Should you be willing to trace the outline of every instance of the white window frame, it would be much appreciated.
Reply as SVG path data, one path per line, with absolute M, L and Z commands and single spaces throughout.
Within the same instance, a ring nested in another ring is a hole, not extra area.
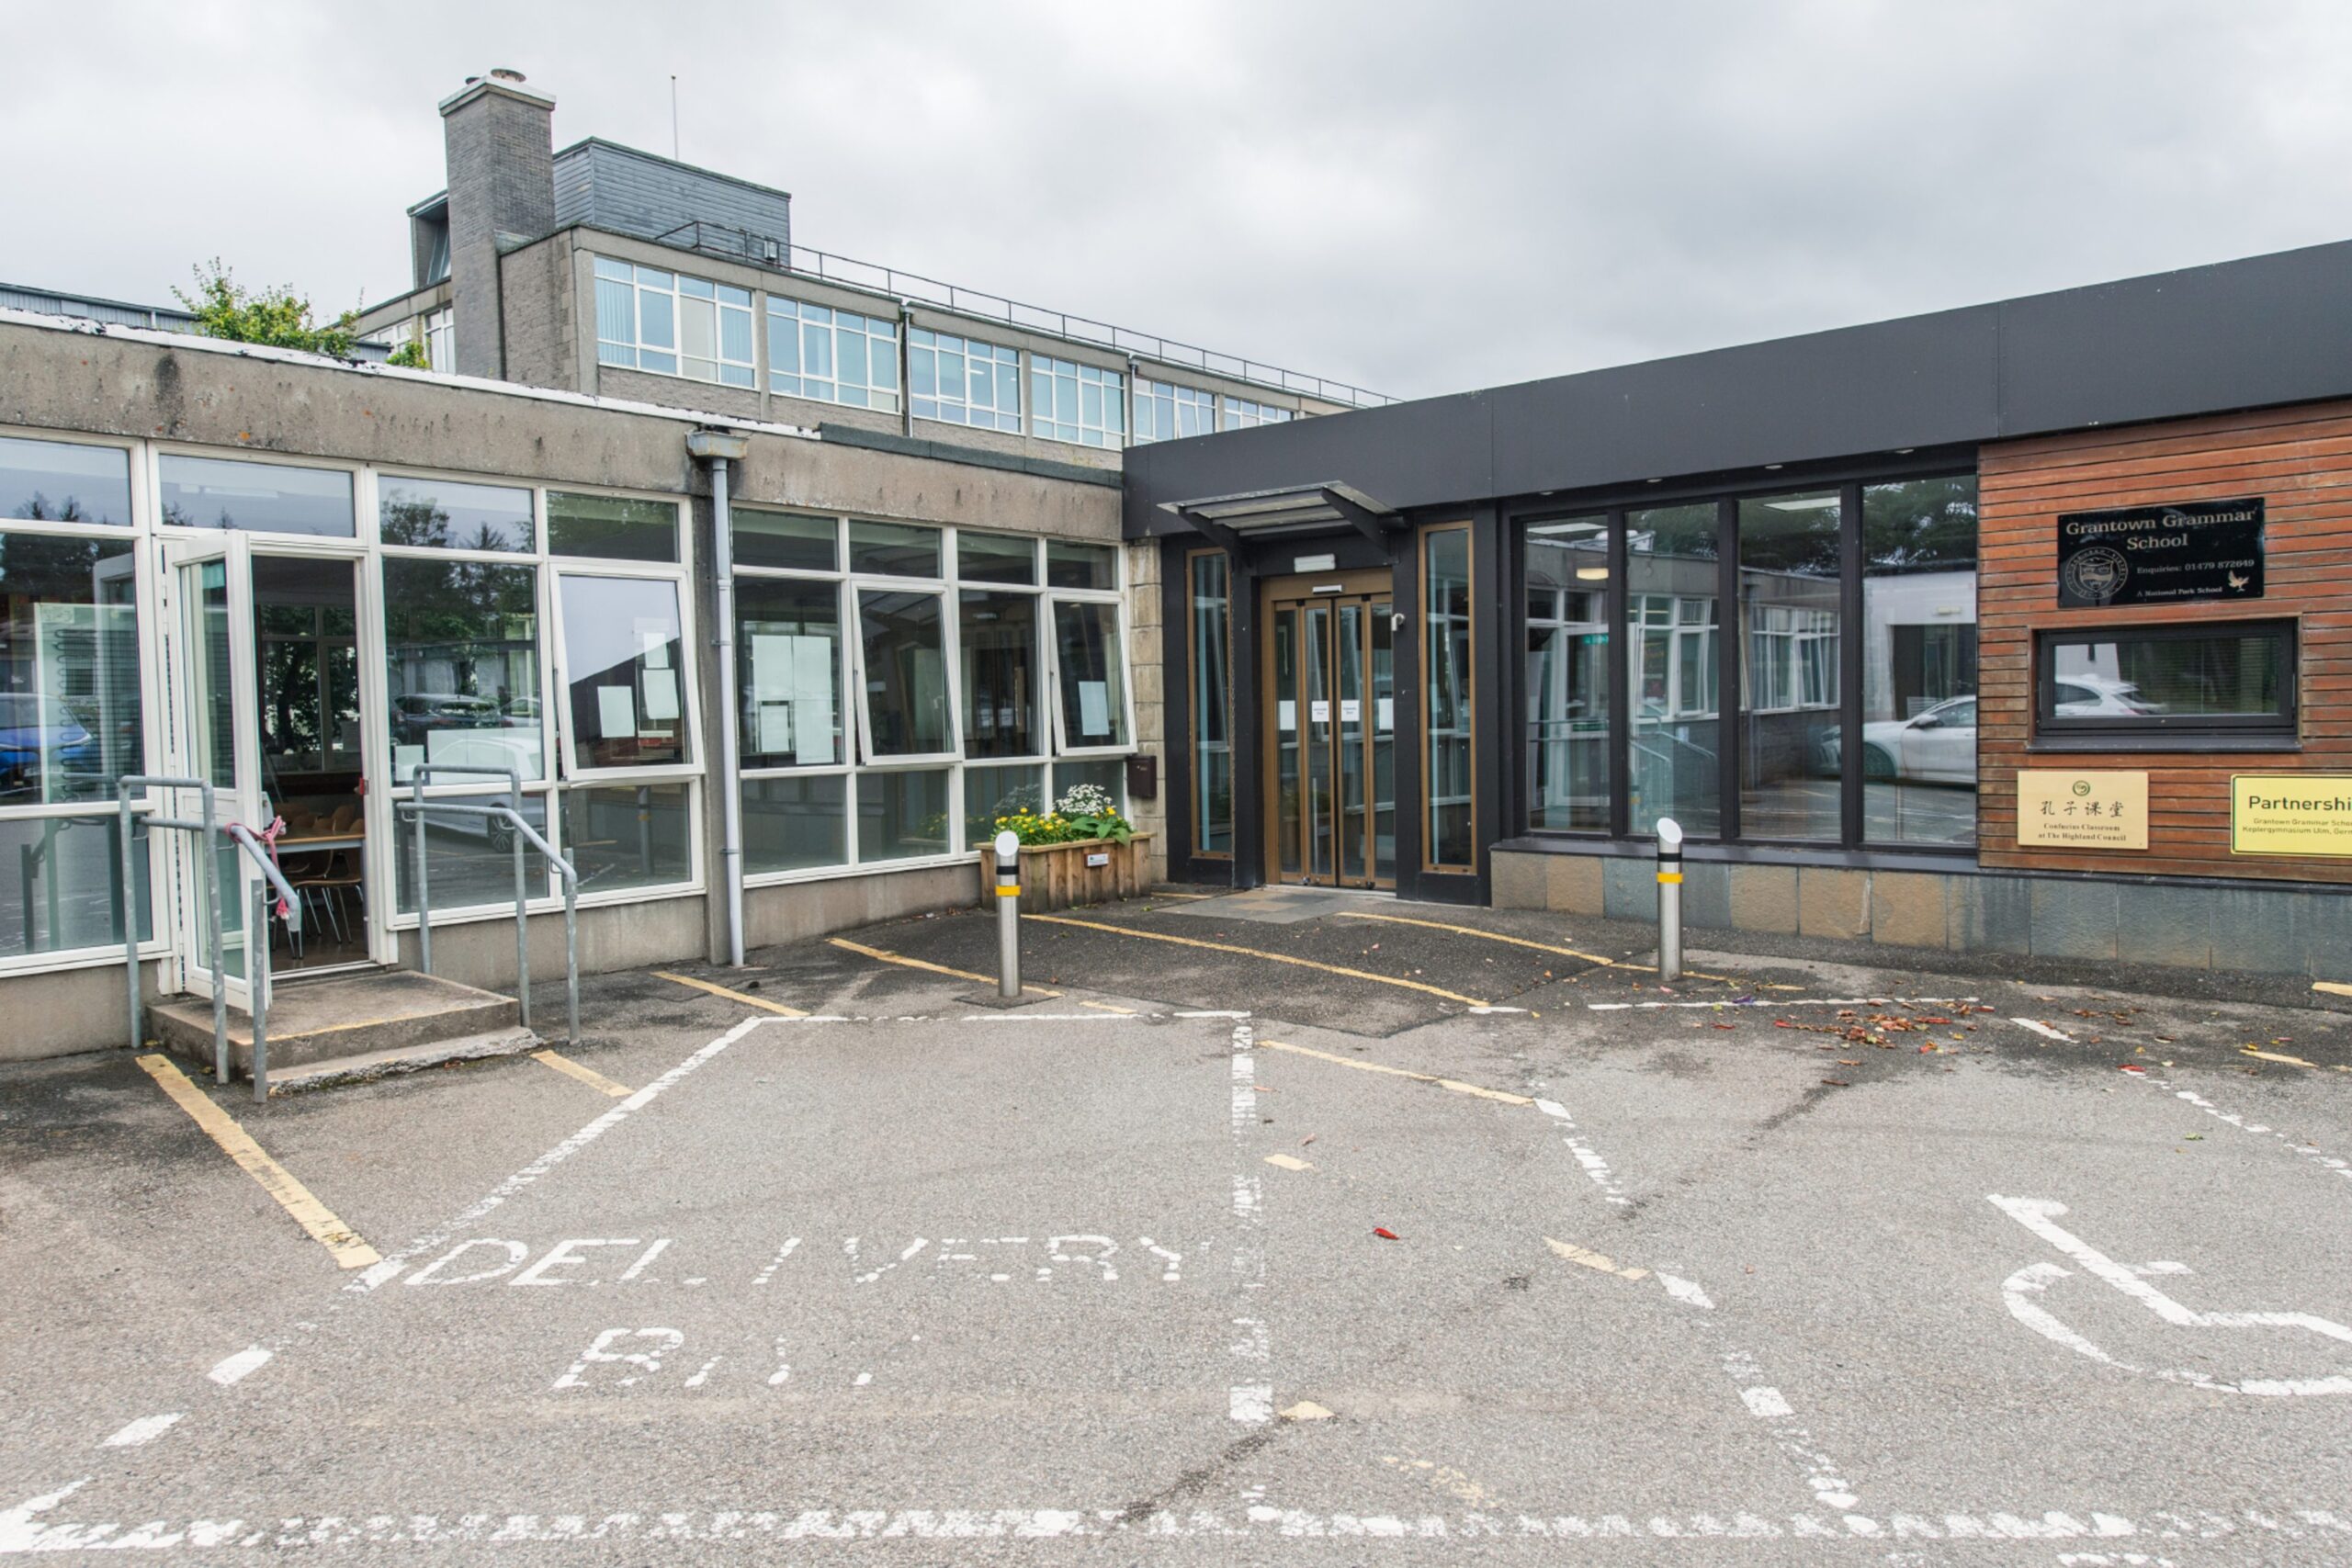
M 914 418 L 1018 434 L 1024 431 L 1024 371 L 1020 352 L 1012 346 L 909 324 L 909 358 L 906 392 Z M 976 410 L 970 401 L 970 365 L 975 350 L 985 351 L 991 371 L 989 381 L 992 400 L 985 410 Z M 963 367 L 957 392 L 950 398 L 940 388 L 936 364 L 941 355 L 953 355 Z M 914 389 L 916 355 L 932 355 L 933 392 L 926 400 Z M 1001 392 L 1007 383 L 1002 372 L 1007 366 L 1012 369 L 1012 407 L 1002 407 Z M 927 413 L 916 405 L 920 400 L 932 402 L 934 412 Z M 986 418 L 973 418 L 975 412 L 984 413 Z
M 747 390 L 758 389 L 756 320 L 752 291 L 673 269 L 634 263 L 616 256 L 594 255 L 591 260 L 596 314 L 597 358 L 599 365 Z M 711 374 L 705 376 L 688 369 L 684 344 L 687 300 L 710 308 L 712 337 Z M 646 344 L 644 334 L 645 299 L 650 294 L 669 301 L 672 343 L 668 347 Z M 605 284 L 628 288 L 631 293 L 627 339 L 612 335 L 604 304 Z M 728 357 L 726 347 L 728 314 L 741 313 L 748 354 L 741 359 Z M 647 353 L 666 355 L 673 362 L 669 368 L 642 363 Z M 605 268 L 628 268 L 628 279 L 608 275 Z
M 1218 427 L 1216 393 L 1181 383 L 1155 380 L 1138 373 L 1134 381 L 1134 406 L 1136 411 L 1130 442 L 1136 445 L 1216 433 Z M 1148 405 L 1151 408 L 1152 434 L 1146 434 L 1144 411 Z M 1166 419 L 1167 428 L 1160 428 L 1160 420 Z M 1195 428 L 1183 428 L 1190 422 Z
M 1283 406 L 1222 394 L 1219 398 L 1219 429 L 1227 431 L 1238 430 L 1290 422 L 1295 416 L 1295 411 Z
M 1030 354 L 1030 433 L 1039 438 L 1112 449 L 1126 446 L 1125 406 L 1125 380 L 1124 371 L 1035 353 Z M 1064 422 L 1058 412 L 1065 389 L 1069 398 L 1073 418 Z M 1089 393 L 1092 392 L 1098 416 L 1091 423 L 1085 418 Z
M 1109 544 L 1114 586 L 1104 591 L 1049 587 L 1044 590 L 1046 603 L 1042 629 L 1046 652 L 1054 757 L 1079 760 L 1126 756 L 1137 751 L 1135 707 L 1135 673 L 1126 645 L 1128 632 L 1124 610 L 1125 552 L 1117 544 Z M 1113 631 L 1110 646 L 1121 662 L 1122 739 L 1104 745 L 1073 744 L 1067 734 L 1066 714 L 1062 695 L 1063 676 L 1058 643 L 1057 608 L 1063 604 L 1104 605 L 1112 611 Z M 1089 545 L 1103 541 L 1069 541 Z
M 764 314 L 767 334 L 768 389 L 771 393 L 896 413 L 906 392 L 899 385 L 899 322 L 869 313 L 776 294 L 766 294 Z M 840 373 L 845 345 L 854 343 L 865 359 L 866 380 L 858 389 L 864 398 L 843 397 L 845 383 Z M 828 344 L 832 367 L 830 376 L 815 376 L 806 368 L 806 351 L 811 332 L 822 333 Z M 791 370 L 784 368 L 775 348 L 779 331 L 792 337 Z M 802 311 L 824 311 L 827 322 L 807 321 Z M 890 386 L 877 386 L 875 377 L 887 367 Z M 842 324 L 844 315 L 861 322 L 855 329 Z

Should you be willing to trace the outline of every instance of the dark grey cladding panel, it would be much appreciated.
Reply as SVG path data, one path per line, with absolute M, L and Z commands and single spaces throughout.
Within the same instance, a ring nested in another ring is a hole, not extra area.
M 591 139 L 560 152 L 555 158 L 554 178 L 558 225 L 582 224 L 653 240 L 695 220 L 789 241 L 789 196 L 633 149 Z
M 1996 362 L 1996 310 L 1982 306 L 1530 383 L 1494 392 L 1496 495 L 1619 484 L 1767 464 L 1831 458 L 1981 439 L 1994 424 Z
M 2008 301 L 2002 306 L 2003 416 L 1999 434 L 2015 435 L 2338 397 L 2352 391 L 2352 241 Z
M 1129 447 L 1124 457 L 1126 487 L 1124 530 L 1128 537 L 1190 531 L 1183 522 L 1160 509 L 1159 503 L 1331 480 L 1350 485 L 1388 507 L 1446 503 L 1492 494 L 1489 407 L 1497 393 L 1480 391 L 1293 422 L 1279 425 Z

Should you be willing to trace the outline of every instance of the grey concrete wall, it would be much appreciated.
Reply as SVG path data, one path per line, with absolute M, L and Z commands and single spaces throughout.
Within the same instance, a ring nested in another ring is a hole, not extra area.
M 747 947 L 757 948 L 802 940 L 829 932 L 933 911 L 970 907 L 978 901 L 980 889 L 976 854 L 962 863 L 896 871 L 875 871 L 810 882 L 747 889 L 745 902 Z
M 129 1025 L 124 971 L 118 964 L 45 974 L 20 976 L 0 980 L 0 996 L 14 1026 L 0 1030 L 0 1063 L 39 1060 L 86 1051 L 124 1047 L 128 1042 Z M 159 998 L 159 964 L 150 962 L 141 964 L 142 995 L 150 1003 Z
M 580 909 L 578 919 L 580 965 L 583 975 L 700 959 L 707 951 L 705 897 L 686 895 Z M 512 916 L 434 927 L 434 974 L 464 984 L 511 995 L 515 975 L 514 929 Z M 544 1032 L 547 1019 L 561 1017 L 565 956 L 562 917 L 560 910 L 531 915 L 528 925 L 536 1019 Z M 419 967 L 418 934 L 412 929 L 400 934 L 400 964 L 405 967 Z
M 2222 887 L 2124 879 L 2038 876 L 1980 870 L 1924 872 L 1693 861 L 1685 865 L 1684 919 L 1690 927 L 1851 941 L 1981 954 L 2093 959 L 2199 969 L 2224 969 L 2352 981 L 2352 892 L 2314 886 Z M 1657 920 L 1655 863 L 1646 858 L 1519 852 L 1498 847 L 1492 853 L 1492 901 L 1497 908 L 1542 909 L 1645 922 Z
M 524 385 L 580 390 L 572 324 L 577 310 L 568 235 L 559 234 L 503 255 L 499 268 L 504 341 L 505 378 Z
M 1167 745 L 1165 639 L 1169 630 L 1162 624 L 1161 553 L 1156 544 L 1147 542 L 1126 547 L 1128 678 L 1133 682 L 1137 746 L 1159 760 L 1159 794 L 1153 800 L 1129 800 L 1128 817 L 1137 831 L 1154 835 L 1145 856 L 1144 876 L 1148 882 L 1164 881 L 1167 875 L 1167 802 L 1170 762 Z

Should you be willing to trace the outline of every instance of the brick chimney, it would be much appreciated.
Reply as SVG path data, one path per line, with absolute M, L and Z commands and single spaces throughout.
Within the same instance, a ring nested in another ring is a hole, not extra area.
M 551 119 L 554 99 L 526 88 L 521 73 L 499 68 L 474 79 L 439 105 L 446 132 L 448 228 L 456 368 L 459 374 L 503 378 L 506 373 L 500 287 L 500 254 L 551 232 L 555 226 Z

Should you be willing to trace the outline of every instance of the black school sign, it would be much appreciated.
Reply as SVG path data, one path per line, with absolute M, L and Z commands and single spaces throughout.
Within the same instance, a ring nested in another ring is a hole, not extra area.
M 2212 599 L 2261 598 L 2263 593 L 2265 499 L 2259 498 L 2164 504 L 2061 514 L 2058 520 L 2059 605 L 2071 609 Z

